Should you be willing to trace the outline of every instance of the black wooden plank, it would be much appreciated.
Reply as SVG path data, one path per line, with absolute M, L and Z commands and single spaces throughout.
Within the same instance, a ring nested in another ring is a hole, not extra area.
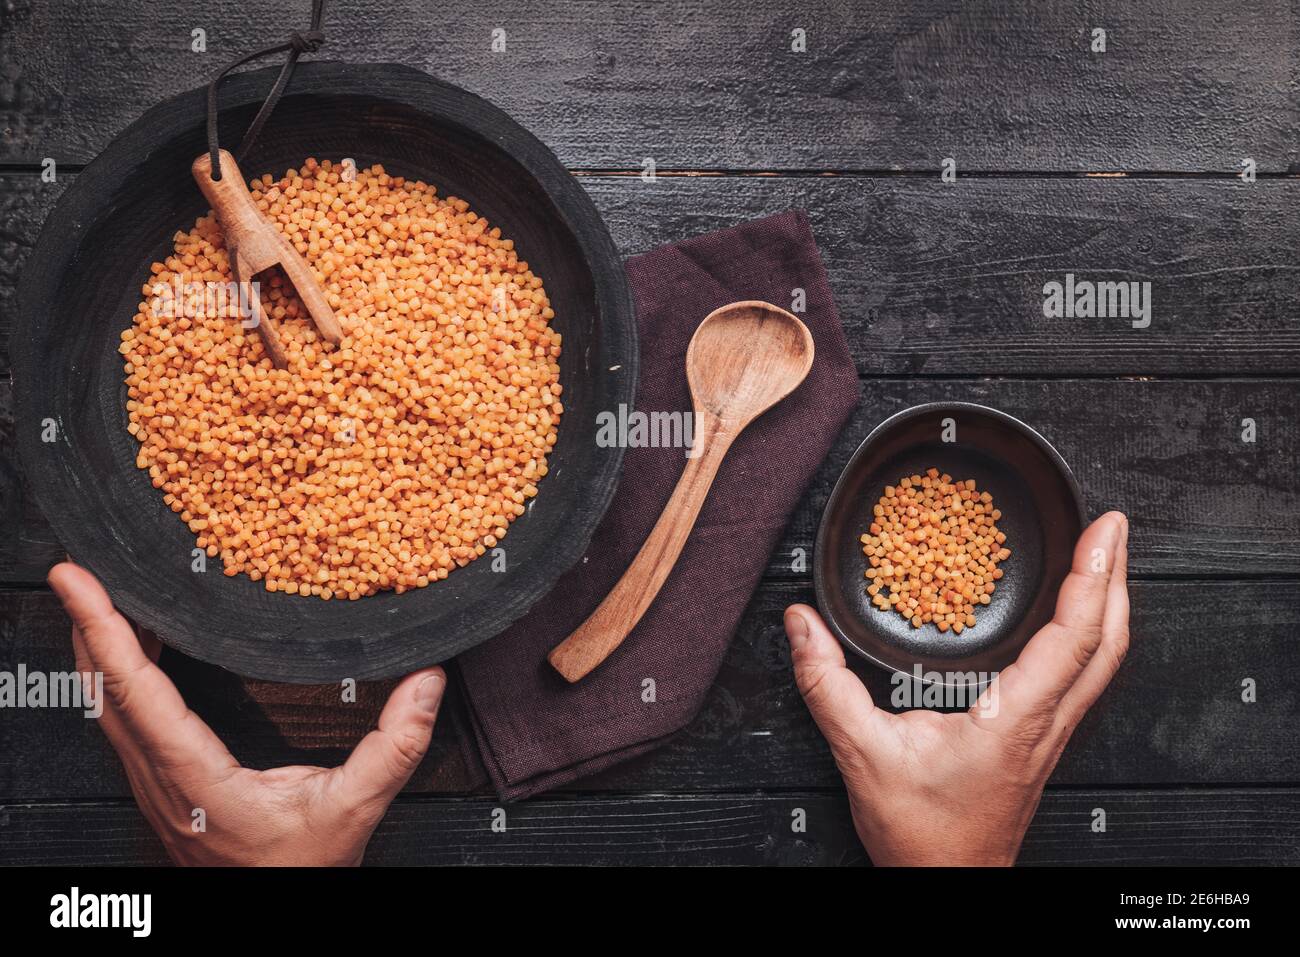
M 1300 374 L 1300 295 L 1296 288 L 1297 266 L 1286 252 L 1300 244 L 1300 228 L 1291 212 L 1300 200 L 1300 181 L 1278 180 L 1254 183 L 1136 179 L 967 179 L 950 186 L 931 180 L 843 177 L 677 177 L 646 183 L 635 177 L 588 177 L 583 180 L 623 251 L 632 252 L 793 207 L 807 209 L 858 369 L 865 375 L 1147 375 Z M 1150 326 L 1138 328 L 1127 318 L 1045 318 L 1045 283 L 1066 283 L 1069 273 L 1081 280 L 1150 283 Z
M 391 807 L 368 847 L 367 865 L 838 865 L 867 863 L 842 796 L 813 791 L 782 794 L 602 796 L 536 800 L 505 807 L 505 832 L 490 828 L 496 804 L 490 800 L 401 799 Z M 1048 791 L 1029 830 L 1019 861 L 1025 865 L 1156 864 L 1280 865 L 1300 863 L 1300 792 L 1293 790 Z M 126 803 L 63 803 L 42 805 L 0 805 L 0 864 L 165 864 L 162 848 L 137 810 Z M 1097 807 L 1106 810 L 1106 832 L 1096 834 L 1091 827 Z M 807 830 L 795 833 L 791 822 L 801 809 Z
M 0 380 L 0 582 L 41 582 L 47 569 L 62 559 L 64 552 L 34 500 L 24 476 L 17 455 L 12 385 L 7 381 Z
M 1293 380 L 1116 380 L 867 380 L 857 409 L 792 518 L 784 540 L 772 556 L 769 573 L 789 578 L 798 553 L 811 556 L 818 521 L 836 477 L 862 439 L 889 414 L 928 401 L 973 401 L 1016 415 L 1040 432 L 1058 449 L 1078 479 L 1090 517 L 1117 508 L 1131 518 L 1130 569 L 1136 576 L 1239 576 L 1300 574 L 1300 474 L 1295 467 L 1300 438 L 1300 382 Z M 1256 442 L 1242 442 L 1244 418 L 1256 421 Z
M 836 476 L 860 441 L 890 413 L 931 400 L 973 400 L 1019 416 L 1053 442 L 1078 476 L 1090 515 L 1118 507 L 1132 517 L 1131 566 L 1136 576 L 1219 576 L 1300 575 L 1300 544 L 1294 516 L 1300 515 L 1300 473 L 1294 468 L 1300 418 L 1300 384 L 1293 380 L 1063 380 L 865 380 L 860 404 L 791 520 L 785 538 L 772 555 L 769 573 L 789 578 L 799 549 L 810 558 L 816 525 Z M 12 454 L 9 384 L 0 382 L 0 583 L 38 583 L 63 553 L 31 499 Z M 1254 445 L 1241 442 L 1241 420 L 1255 418 L 1259 434 Z
M 1300 792 L 1293 790 L 1199 790 L 1047 791 L 1035 815 L 1020 856 L 1020 863 L 1035 865 L 1294 865 L 1300 862 Z M 1095 834 L 1091 828 L 1097 808 L 1105 810 L 1107 831 Z
M 0 175 L 0 371 L 9 371 L 7 341 L 16 311 L 16 289 L 23 263 L 35 243 L 42 224 L 65 187 L 71 181 L 73 174 L 57 177 L 54 183 L 43 183 L 37 174 Z
M 1191 0 L 1170 11 L 1108 0 L 979 4 L 942 0 L 906 4 L 820 0 L 793 8 L 776 0 L 754 0 L 742 6 L 684 0 L 647 4 L 634 0 L 536 5 L 516 0 L 484 6 L 461 2 L 431 10 L 422 0 L 360 0 L 333 6 L 327 20 L 328 45 L 321 55 L 356 61 L 401 61 L 491 98 L 531 128 L 573 168 L 637 168 L 650 156 L 661 168 L 934 169 L 949 155 L 970 170 L 1234 170 L 1247 155 L 1267 170 L 1283 170 L 1296 162 L 1295 5 L 1285 0 L 1239 6 L 1227 19 L 1216 0 Z M 307 26 L 302 0 L 271 0 L 251 5 L 206 0 L 196 3 L 8 3 L 0 12 L 0 75 L 4 76 L 2 161 L 33 163 L 51 155 L 66 163 L 86 162 L 152 102 L 207 81 L 223 64 Z M 794 29 L 806 30 L 807 53 L 790 52 Z M 206 30 L 207 53 L 191 52 L 191 32 Z M 505 29 L 506 51 L 491 53 L 492 30 Z M 1097 27 L 1107 32 L 1106 53 L 1090 50 Z
M 1300 754 L 1295 747 L 1293 730 L 1300 715 L 1300 697 L 1287 677 L 1300 663 L 1300 653 L 1290 636 L 1300 622 L 1300 582 L 1137 582 L 1130 585 L 1132 646 L 1125 666 L 1096 708 L 1083 721 L 1050 782 L 1056 786 L 1291 784 L 1300 783 Z M 673 789 L 731 786 L 780 787 L 835 786 L 840 779 L 828 749 L 792 683 L 782 621 L 784 608 L 797 601 L 816 604 L 810 586 L 769 582 L 761 586 L 747 611 L 719 676 L 697 718 L 666 748 L 583 783 L 592 789 Z M 889 708 L 894 687 L 885 671 L 849 658 L 878 703 Z M 1259 696 L 1253 705 L 1242 702 L 1242 680 L 1254 678 Z
M 1300 649 L 1292 638 L 1300 622 L 1300 582 L 1141 582 L 1132 584 L 1132 649 L 1125 667 L 1063 757 L 1052 783 L 1069 786 L 1279 784 L 1300 783 L 1300 754 L 1293 744 L 1300 699 L 1291 677 L 1300 667 Z M 793 601 L 813 601 L 807 585 L 768 582 L 750 604 L 722 670 L 695 720 L 667 747 L 574 785 L 578 789 L 608 791 L 714 791 L 754 788 L 839 787 L 839 778 L 826 746 L 793 686 L 781 623 L 782 610 Z M 163 659 L 193 706 L 248 766 L 267 767 L 290 763 L 337 764 L 374 723 L 389 686 L 363 683 L 356 704 L 341 703 L 338 688 L 277 685 L 240 680 L 218 669 L 173 656 Z M 72 710 L 7 710 L 0 725 L 0 800 L 44 800 L 125 796 L 128 792 L 117 762 L 93 723 Z M 66 620 L 49 592 L 0 592 L 0 668 L 57 671 L 73 667 Z M 463 793 L 482 785 L 464 764 L 451 719 L 441 723 L 432 751 L 410 789 L 420 793 Z M 877 701 L 888 706 L 892 689 L 887 674 L 855 661 Z M 1257 702 L 1243 703 L 1240 688 L 1247 677 L 1257 684 Z
M 794 207 L 808 210 L 858 368 L 864 375 L 1131 375 L 1135 376 L 1300 374 L 1300 299 L 1289 251 L 1300 245 L 1300 228 L 1291 212 L 1300 204 L 1300 182 L 1289 179 L 1242 183 L 1199 180 L 1102 179 L 966 179 L 951 187 L 936 181 L 874 177 L 661 177 L 651 184 L 628 176 L 583 176 L 582 183 L 596 202 L 622 252 L 629 256 L 658 245 Z M 71 173 L 50 185 L 30 173 L 0 177 L 0 348 L 14 322 L 13 288 L 23 259 Z M 1151 282 L 1152 318 L 1144 329 L 1123 318 L 1044 318 L 1044 284 L 1065 281 L 1067 274 L 1094 281 Z

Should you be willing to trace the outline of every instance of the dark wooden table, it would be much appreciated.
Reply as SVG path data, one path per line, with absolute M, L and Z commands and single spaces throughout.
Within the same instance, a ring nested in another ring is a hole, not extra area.
M 507 833 L 489 829 L 495 797 L 474 786 L 446 721 L 425 763 L 378 831 L 367 859 L 384 863 L 842 863 L 863 861 L 834 765 L 792 685 L 779 614 L 790 601 L 812 599 L 807 575 L 791 572 L 793 550 L 808 549 L 831 482 L 865 432 L 892 411 L 935 398 L 979 400 L 1024 418 L 1054 442 L 1080 478 L 1091 514 L 1118 507 L 1132 517 L 1132 652 L 1119 677 L 1078 733 L 1053 777 L 1022 853 L 1024 863 L 1300 863 L 1300 640 L 1300 308 L 1297 207 L 1300 202 L 1300 10 L 1287 0 L 1239 6 L 1194 0 L 1162 13 L 1119 2 L 783 2 L 426 4 L 420 0 L 357 0 L 331 5 L 329 57 L 414 64 L 495 101 L 548 142 L 591 193 L 625 254 L 797 205 L 809 210 L 863 382 L 863 401 L 790 525 L 701 715 L 667 748 L 555 794 L 511 807 Z M 8 336 L 22 262 L 59 193 L 114 135 L 158 99 L 205 82 L 224 62 L 306 26 L 306 0 L 267 0 L 255 4 L 9 0 L 0 6 L 0 331 Z M 76 712 L 0 710 L 0 862 L 155 862 L 163 859 L 99 730 Z M 191 702 L 248 764 L 338 763 L 374 720 L 388 686 L 363 687 L 363 707 L 338 705 L 337 690 L 255 684 L 171 654 L 163 660 Z M 62 551 L 33 503 L 14 453 L 14 426 L 10 383 L 0 380 L 0 669 L 71 669 L 68 623 L 42 579 Z M 1118 319 L 1044 319 L 1043 284 L 1071 273 L 1093 279 L 1151 281 L 1155 307 L 1149 329 Z M 791 809 L 807 810 L 807 833 L 791 833 Z M 957 182 L 940 182 L 944 158 L 956 160 Z M 506 52 L 491 52 L 492 29 L 506 30 Z M 194 29 L 206 30 L 207 53 L 191 52 Z M 1095 807 L 1107 811 L 1106 833 L 1091 830 Z M 885 692 L 885 676 L 861 668 L 873 690 Z M 792 52 L 792 30 L 806 31 L 806 53 Z M 1244 418 L 1256 421 L 1257 441 L 1242 442 Z M 637 176 L 650 157 L 659 171 L 654 183 Z M 46 157 L 57 162 L 55 183 L 41 178 Z M 1257 701 L 1242 701 L 1246 678 L 1256 683 Z M 1095 29 L 1106 31 L 1106 52 L 1093 51 Z M 1252 159 L 1254 182 L 1235 175 Z

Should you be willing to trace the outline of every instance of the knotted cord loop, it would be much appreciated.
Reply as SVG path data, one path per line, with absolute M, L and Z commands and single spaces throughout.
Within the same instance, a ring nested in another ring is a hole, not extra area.
M 325 0 L 312 0 L 311 27 L 305 31 L 292 31 L 286 42 L 258 51 L 229 64 L 212 80 L 207 89 L 207 133 L 212 179 L 220 181 L 217 92 L 220 81 L 237 68 L 255 60 L 281 53 L 288 53 L 287 58 L 272 88 L 246 132 L 235 156 L 237 162 L 241 161 L 258 136 L 287 85 L 297 60 L 304 53 L 315 52 L 326 42 L 322 28 Z

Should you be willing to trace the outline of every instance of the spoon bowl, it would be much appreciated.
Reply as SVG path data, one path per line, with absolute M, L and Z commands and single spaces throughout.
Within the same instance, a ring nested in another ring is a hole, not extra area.
M 758 301 L 739 301 L 722 307 L 707 315 L 692 337 L 686 356 L 687 377 L 698 414 L 710 414 L 739 429 L 792 392 L 808 374 L 814 357 L 814 344 L 808 328 L 792 314 L 769 303 Z

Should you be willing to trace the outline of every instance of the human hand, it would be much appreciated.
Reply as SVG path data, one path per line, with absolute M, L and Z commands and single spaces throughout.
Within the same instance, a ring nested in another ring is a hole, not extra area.
M 1079 537 L 1071 571 L 1060 590 L 1054 619 L 1032 638 L 1015 662 L 999 674 L 969 711 L 953 714 L 918 709 L 895 715 L 876 707 L 860 679 L 846 667 L 843 650 L 814 609 L 804 605 L 792 605 L 784 614 L 797 684 L 845 779 L 856 831 L 875 864 L 1013 864 L 1046 782 L 1075 727 L 1115 674 L 1127 651 L 1129 606 L 1126 584 L 1128 520 L 1119 512 L 1109 512 L 1098 519 Z
M 107 593 L 92 575 L 72 563 L 63 563 L 50 570 L 49 582 L 73 621 L 73 639 L 78 671 L 103 673 L 104 707 L 99 722 L 121 759 L 137 803 L 176 863 L 192 865 L 358 865 L 370 836 L 391 802 L 416 768 L 427 748 L 447 681 L 441 667 L 409 674 L 394 690 L 380 716 L 377 729 L 364 737 L 344 765 L 334 769 L 293 765 L 259 772 L 241 766 L 208 726 L 187 706 L 172 682 L 152 660 L 128 622 L 114 609 Z M 196 812 L 201 811 L 205 829 L 196 831 Z

